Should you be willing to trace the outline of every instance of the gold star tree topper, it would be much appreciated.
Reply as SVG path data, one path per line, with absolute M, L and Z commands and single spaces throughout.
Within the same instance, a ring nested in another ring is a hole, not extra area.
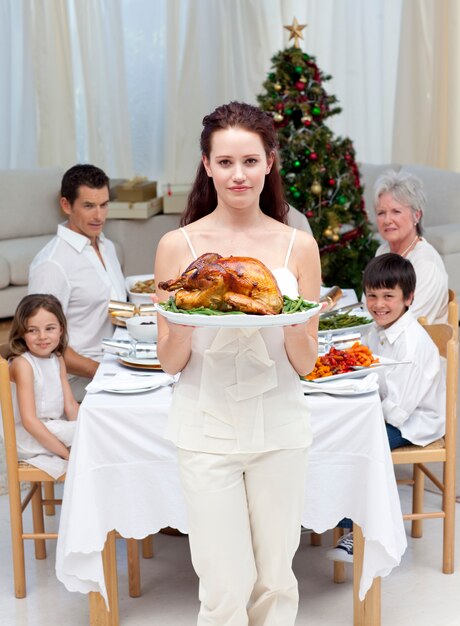
M 299 24 L 295 16 L 291 25 L 286 25 L 283 27 L 290 32 L 289 41 L 294 38 L 294 47 L 300 48 L 299 39 L 304 39 L 303 35 L 301 31 L 308 25 L 306 24 Z

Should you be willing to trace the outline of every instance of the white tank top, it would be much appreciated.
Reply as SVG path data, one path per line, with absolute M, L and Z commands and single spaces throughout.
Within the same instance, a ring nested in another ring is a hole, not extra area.
M 292 250 L 297 229 L 293 229 L 292 234 L 286 255 L 284 264 L 282 267 L 271 270 L 276 280 L 282 295 L 286 295 L 293 299 L 297 298 L 299 295 L 297 279 L 288 267 L 289 258 Z M 195 261 L 198 257 L 192 244 L 188 234 L 184 228 L 180 228 L 186 240 L 193 258 Z
M 40 419 L 59 419 L 63 417 L 64 411 L 64 400 L 61 380 L 60 375 L 60 366 L 58 357 L 54 354 L 47 358 L 36 357 L 29 352 L 25 352 L 21 356 L 29 362 L 33 369 L 34 381 L 34 390 L 36 410 L 36 416 Z M 15 405 L 15 422 L 21 422 L 18 407 Z
M 288 360 L 284 344 L 284 334 L 282 328 L 213 329 L 207 328 L 195 328 L 192 339 L 192 353 L 175 389 L 169 417 L 167 435 L 178 447 L 196 451 L 220 453 L 261 452 L 271 450 L 307 447 L 311 442 L 308 406 L 301 387 L 299 376 Z M 274 271 L 282 278 L 288 276 L 294 278 L 297 293 L 297 281 L 287 265 L 295 234 L 294 230 L 284 267 Z M 182 230 L 189 244 L 193 257 L 197 258 L 186 232 Z

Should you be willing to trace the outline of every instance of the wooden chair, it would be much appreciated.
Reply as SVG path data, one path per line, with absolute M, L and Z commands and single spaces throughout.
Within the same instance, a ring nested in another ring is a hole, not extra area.
M 454 332 L 453 336 L 456 342 L 458 340 L 459 321 L 458 312 L 458 304 L 456 294 L 452 289 L 448 289 L 448 322 L 452 327 Z
M 413 464 L 413 478 L 397 482 L 413 485 L 413 494 L 412 513 L 403 515 L 405 520 L 412 520 L 411 537 L 422 537 L 424 519 L 443 518 L 443 562 L 442 571 L 447 574 L 454 573 L 455 491 L 457 414 L 458 362 L 458 342 L 455 338 L 454 330 L 450 324 L 426 325 L 419 319 L 437 346 L 441 355 L 447 359 L 446 382 L 446 432 L 443 438 L 423 447 L 414 445 L 401 447 L 392 451 L 393 465 L 406 464 Z M 425 475 L 442 491 L 442 505 L 439 511 L 428 512 L 424 510 L 423 502 L 424 496 L 424 479 Z M 426 463 L 443 463 L 443 477 L 442 482 L 426 467 Z M 456 316 L 456 326 L 458 332 L 458 317 Z
M 24 540 L 33 539 L 35 543 L 35 558 L 40 559 L 46 558 L 46 539 L 57 539 L 57 533 L 46 533 L 44 527 L 43 506 L 48 505 L 53 505 L 62 503 L 60 499 L 47 500 L 42 498 L 42 483 L 55 483 L 54 479 L 45 472 L 34 467 L 25 462 L 18 460 L 16 442 L 16 436 L 8 364 L 4 358 L 0 357 L 0 398 L 2 413 L 10 509 L 10 521 L 11 525 L 15 596 L 23 599 L 26 595 L 25 565 L 24 556 Z M 32 503 L 33 533 L 24 533 L 22 514 L 30 502 Z M 21 502 L 21 486 L 22 482 L 30 482 L 30 489 Z M 57 482 L 63 482 L 65 477 L 61 476 Z
M 17 454 L 16 435 L 8 364 L 6 360 L 7 350 L 5 346 L 0 345 L 0 403 L 3 422 L 3 432 L 7 471 L 7 480 L 9 497 L 14 579 L 14 589 L 16 598 L 26 598 L 26 586 L 24 548 L 24 540 L 33 539 L 35 543 L 35 559 L 46 559 L 46 539 L 57 539 L 57 533 L 45 532 L 43 515 L 45 507 L 53 507 L 52 515 L 56 504 L 61 504 L 63 500 L 54 498 L 54 482 L 62 483 L 65 479 L 65 475 L 55 481 L 50 475 L 19 459 Z M 141 596 L 140 585 L 139 554 L 138 540 L 134 539 L 127 539 L 129 596 L 136 597 Z M 33 532 L 24 532 L 22 514 L 30 502 L 32 506 Z M 21 501 L 21 483 L 30 483 L 30 489 Z M 147 554 L 148 543 L 146 543 L 143 551 L 145 556 L 153 556 L 153 552 Z M 45 499 L 42 494 L 42 485 L 45 490 Z M 46 493 L 52 493 L 53 497 L 48 497 Z

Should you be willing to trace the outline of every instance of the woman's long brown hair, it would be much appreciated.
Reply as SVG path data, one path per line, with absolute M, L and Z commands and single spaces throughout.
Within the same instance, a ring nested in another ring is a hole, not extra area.
M 217 131 L 232 128 L 241 128 L 247 131 L 255 133 L 259 136 L 263 144 L 267 158 L 271 156 L 275 158 L 274 165 L 266 176 L 264 186 L 260 196 L 260 207 L 263 213 L 283 223 L 287 223 L 288 205 L 284 197 L 282 182 L 277 165 L 277 145 L 276 134 L 272 117 L 255 106 L 245 103 L 232 102 L 217 108 L 214 112 L 204 117 L 200 145 L 202 154 L 210 159 L 212 136 Z M 192 189 L 189 195 L 186 208 L 181 219 L 181 226 L 191 223 L 212 212 L 217 207 L 217 196 L 213 181 L 207 174 L 202 162 L 200 162 Z

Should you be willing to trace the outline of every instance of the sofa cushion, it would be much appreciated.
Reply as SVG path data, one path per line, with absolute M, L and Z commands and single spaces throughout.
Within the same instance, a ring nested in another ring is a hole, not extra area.
M 0 292 L 0 319 L 2 318 L 13 317 L 15 311 L 20 301 L 27 293 L 27 286 L 10 286 L 7 288 Z
M 8 266 L 9 279 L 7 284 L 18 285 L 27 285 L 28 281 L 29 267 L 34 257 L 52 238 L 55 234 L 42 236 L 12 239 L 7 241 L 0 241 L 0 257 Z
M 422 180 L 427 197 L 427 207 L 423 220 L 423 226 L 433 226 L 445 224 L 454 224 L 459 221 L 460 209 L 460 173 L 450 171 L 415 165 L 403 166 L 402 171 L 412 173 L 416 175 Z
M 4 258 L 0 256 L 0 289 L 2 289 L 6 287 L 10 284 L 10 267 L 8 262 Z
M 2 226 L 0 230 L 0 240 L 7 240 L 20 237 L 35 236 L 55 233 L 57 224 L 63 220 L 59 204 L 59 195 L 62 176 L 64 172 L 61 168 L 44 168 L 33 170 L 0 170 L 0 188 L 2 192 L 0 200 L 0 222 Z
M 460 250 L 460 224 L 448 224 L 446 225 L 442 225 L 427 227 L 425 230 L 424 235 L 426 238 L 442 256 L 449 254 L 458 253 Z

